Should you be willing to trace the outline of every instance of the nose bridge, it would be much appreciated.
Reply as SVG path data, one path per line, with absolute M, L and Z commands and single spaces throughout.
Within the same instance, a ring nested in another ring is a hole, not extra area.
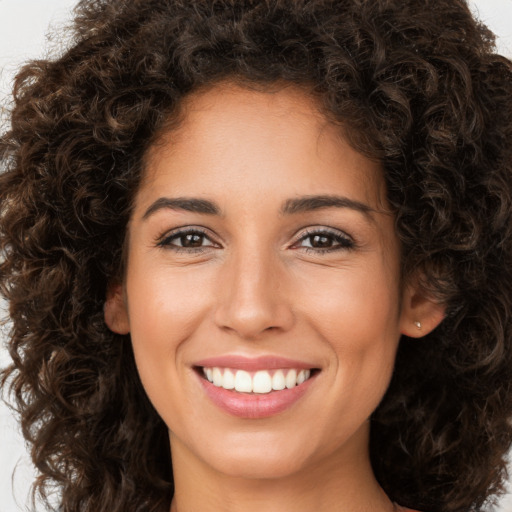
M 233 249 L 230 255 L 225 261 L 222 276 L 221 288 L 216 316 L 216 321 L 220 327 L 237 332 L 239 336 L 247 339 L 256 338 L 266 331 L 278 329 L 283 330 L 288 329 L 293 321 L 293 316 L 283 289 L 283 271 L 282 264 L 276 254 L 267 248 L 262 242 L 254 241 Z

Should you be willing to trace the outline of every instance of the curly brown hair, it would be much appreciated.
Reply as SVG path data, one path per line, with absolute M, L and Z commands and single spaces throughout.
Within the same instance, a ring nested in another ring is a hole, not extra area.
M 494 52 L 494 36 L 472 17 L 465 0 L 82 0 L 77 7 L 72 46 L 56 59 L 35 61 L 25 66 L 17 76 L 10 128 L 1 136 L 0 153 L 4 171 L 0 176 L 0 291 L 9 303 L 12 325 L 8 344 L 13 363 L 3 374 L 3 386 L 9 385 L 34 462 L 40 474 L 33 491 L 45 497 L 58 488 L 62 512 L 158 511 L 168 509 L 173 490 L 167 429 L 148 400 L 139 381 L 128 336 L 115 335 L 105 326 L 103 310 L 107 285 L 120 277 L 126 227 L 148 149 L 159 134 L 177 122 L 180 102 L 190 92 L 226 79 L 266 86 L 284 81 L 306 87 L 321 99 L 326 115 L 344 126 L 354 148 L 382 163 L 402 249 L 403 276 L 422 270 L 425 288 L 448 308 L 444 322 L 420 342 L 402 339 L 390 388 L 371 420 L 371 458 L 376 477 L 392 500 L 431 512 L 481 511 L 502 491 L 506 472 L 505 455 L 512 442 L 512 63 Z

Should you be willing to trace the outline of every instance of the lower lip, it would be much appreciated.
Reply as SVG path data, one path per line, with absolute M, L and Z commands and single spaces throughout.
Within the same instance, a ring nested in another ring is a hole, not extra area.
M 269 417 L 284 411 L 292 406 L 302 398 L 309 388 L 316 375 L 316 373 L 307 380 L 301 384 L 289 389 L 262 394 L 242 393 L 215 386 L 207 380 L 198 376 L 203 387 L 209 397 L 219 408 L 232 415 L 242 418 L 256 419 Z

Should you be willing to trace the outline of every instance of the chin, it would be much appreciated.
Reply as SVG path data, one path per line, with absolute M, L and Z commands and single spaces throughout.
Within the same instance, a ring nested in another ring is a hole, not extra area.
M 298 460 L 296 455 L 293 461 L 286 457 L 282 457 L 278 450 L 274 449 L 272 457 L 267 455 L 262 456 L 261 453 L 247 454 L 248 453 L 237 455 L 232 453 L 228 458 L 221 460 L 216 460 L 214 464 L 214 469 L 219 472 L 229 477 L 252 480 L 261 480 L 282 479 L 292 475 L 300 471 L 304 466 L 304 461 Z
M 204 447 L 198 455 L 213 469 L 226 476 L 251 479 L 266 479 L 283 478 L 301 471 L 308 465 L 308 455 L 305 450 L 306 446 L 311 452 L 315 444 L 297 438 L 294 443 L 290 443 L 290 435 L 284 437 L 273 435 L 256 435 L 252 432 L 247 432 L 246 435 L 238 435 L 226 436 L 213 446 L 215 439 L 211 437 L 210 444 L 211 449 L 205 452 Z

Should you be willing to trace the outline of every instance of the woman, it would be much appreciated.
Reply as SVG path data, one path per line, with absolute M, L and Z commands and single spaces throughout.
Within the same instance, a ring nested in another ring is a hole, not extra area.
M 11 129 L 2 138 L 0 285 L 13 321 L 9 344 L 13 365 L 3 375 L 10 381 L 33 460 L 41 474 L 34 490 L 45 498 L 58 489 L 60 511 L 103 511 L 397 511 L 409 507 L 426 512 L 484 510 L 503 489 L 506 453 L 512 441 L 512 358 L 511 335 L 512 262 L 511 205 L 512 68 L 509 61 L 493 53 L 493 36 L 473 19 L 464 1 L 336 1 L 90 0 L 78 4 L 73 46 L 55 61 L 38 61 L 24 68 L 17 79 Z

